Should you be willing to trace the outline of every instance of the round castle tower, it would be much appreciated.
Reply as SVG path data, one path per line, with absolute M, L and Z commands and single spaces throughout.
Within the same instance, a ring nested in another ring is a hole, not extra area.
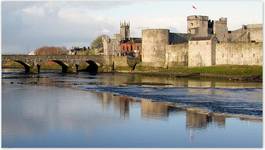
M 145 64 L 150 66 L 157 67 L 164 66 L 165 61 L 166 45 L 170 44 L 169 43 L 169 30 L 167 29 L 146 29 L 142 31 L 142 59 L 143 65 Z

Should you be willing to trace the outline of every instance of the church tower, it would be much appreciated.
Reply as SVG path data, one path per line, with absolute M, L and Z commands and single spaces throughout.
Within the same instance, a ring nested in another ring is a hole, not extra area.
M 130 23 L 126 23 L 125 21 L 123 22 L 121 22 L 120 25 L 120 32 L 121 40 L 129 40 L 130 38 Z

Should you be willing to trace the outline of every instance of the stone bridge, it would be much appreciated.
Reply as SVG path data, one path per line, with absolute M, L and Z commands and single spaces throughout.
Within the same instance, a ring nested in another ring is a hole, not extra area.
M 86 70 L 90 73 L 97 73 L 98 69 L 101 68 L 114 70 L 115 66 L 128 66 L 127 62 L 127 58 L 123 56 L 106 56 L 102 55 L 94 56 L 72 55 L 2 55 L 2 64 L 12 61 L 16 62 L 24 66 L 25 72 L 26 73 L 39 73 L 41 68 L 41 65 L 46 62 L 50 61 L 54 62 L 58 64 L 62 67 L 62 71 L 63 73 L 72 72 L 78 72 L 80 69 L 80 65 L 82 64 L 83 67 L 85 63 L 86 65 Z

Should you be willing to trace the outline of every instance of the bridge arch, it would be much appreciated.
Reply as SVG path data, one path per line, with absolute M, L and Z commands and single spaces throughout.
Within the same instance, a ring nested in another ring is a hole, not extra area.
M 86 69 L 87 72 L 89 72 L 89 74 L 94 75 L 96 75 L 98 71 L 98 67 L 101 65 L 96 62 L 92 60 L 88 60 L 86 61 L 89 65 Z
M 25 69 L 25 73 L 29 73 L 30 71 L 30 65 L 25 62 L 24 62 L 20 60 L 13 60 L 16 62 L 22 65 L 23 65 L 24 69 Z
M 60 60 L 51 60 L 54 62 L 58 64 L 62 67 L 62 72 L 65 73 L 67 72 L 69 66 L 67 66 L 69 65 Z

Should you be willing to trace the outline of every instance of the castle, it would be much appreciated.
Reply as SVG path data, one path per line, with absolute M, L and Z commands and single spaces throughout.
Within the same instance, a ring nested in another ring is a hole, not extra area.
M 142 38 L 130 38 L 130 26 L 126 23 L 121 23 L 119 34 L 115 34 L 113 38 L 103 37 L 104 55 L 127 55 L 130 53 L 141 58 L 143 66 L 162 67 L 166 67 L 187 66 L 191 67 L 200 66 L 227 65 L 262 65 L 262 47 L 263 41 L 262 28 L 262 24 L 254 24 L 244 25 L 239 29 L 233 31 L 229 31 L 227 25 L 227 18 L 221 18 L 218 20 L 209 20 L 207 16 L 192 15 L 187 17 L 187 33 L 172 33 L 167 29 L 146 29 L 142 30 Z
M 118 34 L 113 34 L 115 35 L 111 38 L 108 36 L 103 36 L 102 38 L 104 53 L 104 55 L 110 55 L 123 56 L 130 55 L 136 57 L 140 57 L 140 53 L 142 44 L 141 38 L 136 38 L 130 37 L 130 24 L 125 22 L 121 22 L 123 23 L 120 23 L 120 33 Z

